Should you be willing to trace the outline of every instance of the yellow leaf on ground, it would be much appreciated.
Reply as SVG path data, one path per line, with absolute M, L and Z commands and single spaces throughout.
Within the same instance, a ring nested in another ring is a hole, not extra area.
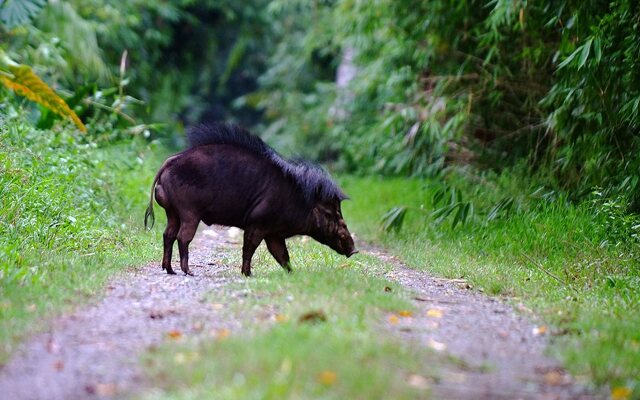
M 546 334 L 548 329 L 547 326 L 543 325 L 542 325 L 534 328 L 533 328 L 532 332 L 534 336 L 538 336 Z
M 623 387 L 616 387 L 612 390 L 611 395 L 612 400 L 624 400 L 629 399 L 632 393 L 631 389 L 627 387 L 621 386 Z
M 406 310 L 401 310 L 403 311 L 399 311 L 399 313 L 398 313 L 400 317 L 410 317 L 414 314 L 410 311 Z
M 398 316 L 394 315 L 390 315 L 388 318 L 388 321 L 392 324 L 396 324 L 400 321 L 399 320 Z
M 180 339 L 182 337 L 182 333 L 180 331 L 176 330 L 172 330 L 167 333 L 167 336 L 169 339 L 176 340 Z
M 174 362 L 177 364 L 184 364 L 186 357 L 184 353 L 180 352 L 179 352 L 175 354 L 174 358 Z
M 230 336 L 230 330 L 225 328 L 221 328 L 223 329 L 218 330 L 216 335 L 217 339 L 224 339 Z
M 320 373 L 317 377 L 317 381 L 322 384 L 328 386 L 332 385 L 336 382 L 337 378 L 337 376 L 335 372 L 330 370 L 325 370 Z
M 280 314 L 276 314 L 275 316 L 275 320 L 278 322 L 287 322 L 289 318 L 285 315 Z
M 429 309 L 426 314 L 428 317 L 435 318 L 441 318 L 443 314 L 441 310 L 437 309 Z

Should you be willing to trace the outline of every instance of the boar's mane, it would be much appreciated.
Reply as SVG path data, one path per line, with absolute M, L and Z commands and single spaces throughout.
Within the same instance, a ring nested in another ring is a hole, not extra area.
M 289 160 L 283 158 L 260 138 L 238 125 L 223 123 L 215 123 L 211 124 L 199 124 L 188 129 L 186 133 L 190 148 L 212 144 L 222 144 L 236 146 L 252 152 L 271 161 L 275 165 L 280 168 L 283 172 L 301 191 L 306 201 L 310 202 L 317 201 L 329 201 L 337 199 L 341 201 L 348 198 L 332 180 L 326 171 L 319 166 L 301 159 Z

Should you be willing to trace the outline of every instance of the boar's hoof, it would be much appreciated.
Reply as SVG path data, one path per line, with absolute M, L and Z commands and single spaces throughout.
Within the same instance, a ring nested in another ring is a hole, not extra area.
M 252 275 L 250 270 L 241 269 L 243 270 L 241 271 L 244 276 L 249 277 Z
M 167 274 L 170 275 L 175 275 L 176 273 L 174 272 L 172 268 L 167 268 Z
M 190 276 L 194 276 L 194 273 L 187 269 L 188 270 L 185 270 L 183 271 L 185 275 Z

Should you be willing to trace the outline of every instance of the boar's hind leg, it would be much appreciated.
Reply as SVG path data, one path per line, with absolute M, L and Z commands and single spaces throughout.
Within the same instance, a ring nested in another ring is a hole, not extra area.
M 193 275 L 189 269 L 188 262 L 188 247 L 194 236 L 197 229 L 198 221 L 197 219 L 192 219 L 183 218 L 181 221 L 180 229 L 177 236 L 179 252 L 180 256 L 180 265 L 181 269 L 185 274 L 189 275 Z
M 162 269 L 167 271 L 168 274 L 175 274 L 171 266 L 171 262 L 173 245 L 176 239 L 180 226 L 180 221 L 175 213 L 167 210 L 166 212 L 167 218 L 167 225 L 163 235 L 163 243 L 164 251 L 162 263 Z
M 269 251 L 276 260 L 287 272 L 291 272 L 290 260 L 288 252 L 285 241 L 283 238 L 272 236 L 267 236 L 265 239 L 266 244 Z
M 252 257 L 260 243 L 264 237 L 260 232 L 254 229 L 246 229 L 244 233 L 243 243 L 242 266 L 241 272 L 246 276 L 251 276 L 251 261 Z

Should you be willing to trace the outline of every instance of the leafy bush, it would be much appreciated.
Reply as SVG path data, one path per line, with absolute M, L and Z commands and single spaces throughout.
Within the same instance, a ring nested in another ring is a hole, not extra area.
M 144 205 L 148 200 L 149 183 L 160 161 L 154 158 L 152 163 L 145 162 L 147 144 L 139 141 L 125 140 L 118 142 L 94 141 L 76 131 L 33 129 L 19 113 L 13 117 L 1 117 L 0 123 L 0 360 L 7 356 L 24 334 L 45 321 L 44 316 L 49 316 L 61 308 L 81 302 L 87 293 L 94 293 L 113 272 L 148 259 L 159 243 L 150 235 L 143 235 L 142 220 Z
M 567 0 L 543 3 L 523 1 L 475 0 L 462 2 L 450 0 L 376 1 L 345 0 L 318 3 L 313 6 L 274 1 L 271 8 L 275 24 L 286 32 L 277 38 L 278 51 L 270 61 L 255 102 L 271 121 L 267 133 L 288 142 L 295 151 L 322 159 L 350 171 L 434 176 L 451 165 L 473 165 L 481 169 L 503 169 L 527 163 L 525 174 L 537 176 L 544 184 L 572 192 L 574 199 L 586 198 L 595 184 L 611 195 L 622 194 L 631 201 L 631 210 L 639 209 L 640 179 L 637 153 L 640 107 L 640 82 L 637 75 L 640 52 L 639 8 L 635 1 L 624 0 L 612 2 L 576 2 Z M 354 53 L 357 72 L 348 87 L 335 85 L 335 74 L 347 52 Z

